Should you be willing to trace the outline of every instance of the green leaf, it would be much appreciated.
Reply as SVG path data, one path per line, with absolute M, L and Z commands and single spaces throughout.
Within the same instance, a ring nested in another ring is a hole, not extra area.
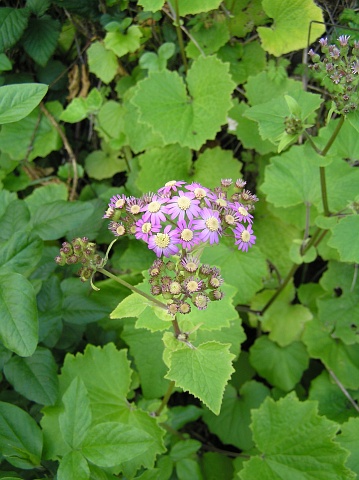
M 192 15 L 203 12 L 207 12 L 218 8 L 220 4 L 220 0 L 179 0 L 178 3 L 179 9 L 179 13 L 181 16 Z
M 14 45 L 21 37 L 27 25 L 30 12 L 29 8 L 11 8 L 5 7 L 0 9 L 0 54 L 6 50 Z
M 64 406 L 64 411 L 59 416 L 59 424 L 62 435 L 67 444 L 74 450 L 78 449 L 81 445 L 86 436 L 91 424 L 92 417 L 88 395 L 86 388 L 81 378 L 75 377 L 61 399 Z
M 87 51 L 89 70 L 93 73 L 99 78 L 106 84 L 110 83 L 114 78 L 118 70 L 118 63 L 116 55 L 110 50 L 106 49 L 104 45 L 100 42 L 93 42 Z
M 58 150 L 62 143 L 61 137 L 45 115 L 41 113 L 39 108 L 36 108 L 28 115 L 20 121 L 7 124 L 2 127 L 0 133 L 0 140 L 1 150 L 9 154 L 12 159 L 22 161 L 25 157 L 29 162 L 38 157 L 45 157 L 54 150 Z M 44 104 L 48 111 L 57 118 L 62 109 L 60 102 L 51 102 Z
M 157 54 L 153 52 L 146 52 L 141 56 L 139 60 L 139 64 L 142 68 L 147 69 L 150 71 L 160 71 L 166 69 L 167 65 L 167 60 L 173 56 L 175 52 L 175 44 L 171 42 L 164 42 L 159 48 Z
M 208 411 L 204 411 L 203 419 L 208 426 L 211 432 L 219 437 L 223 444 L 231 444 L 242 450 L 250 450 L 253 446 L 252 433 L 250 429 L 251 415 L 252 410 L 259 407 L 265 399 L 270 393 L 269 389 L 261 383 L 254 381 L 249 381 L 244 384 L 238 392 L 232 385 L 228 385 L 225 390 L 220 414 L 216 416 L 212 413 Z
M 63 457 L 60 462 L 57 472 L 57 480 L 88 480 L 94 477 L 90 477 L 90 471 L 89 466 L 86 460 L 83 455 L 80 451 L 72 450 Z
M 172 145 L 168 145 L 162 148 L 157 148 L 149 149 L 144 153 L 138 157 L 141 169 L 137 177 L 136 184 L 140 190 L 144 192 L 149 191 L 155 191 L 163 186 L 169 181 L 174 179 L 179 180 L 188 180 L 192 164 L 191 152 L 188 147 L 181 147 L 177 144 Z
M 346 262 L 359 263 L 359 245 L 357 239 L 358 239 L 359 225 L 359 215 L 351 215 L 343 218 L 331 229 L 332 233 L 332 237 L 328 240 L 328 245 L 337 249 L 340 255 L 340 261 Z
M 182 388 L 195 396 L 208 406 L 215 414 L 219 414 L 220 410 L 225 386 L 234 370 L 231 363 L 234 357 L 229 351 L 229 345 L 219 343 L 211 340 L 210 342 L 204 343 L 193 349 L 189 348 L 173 351 L 170 356 L 170 368 L 165 378 L 175 381 L 177 386 Z
M 270 53 L 278 57 L 289 52 L 302 49 L 313 42 L 325 32 L 325 27 L 323 23 L 323 17 L 322 10 L 311 0 L 290 0 L 284 4 L 279 0 L 263 0 L 262 6 L 266 14 L 273 19 L 273 25 L 270 27 L 258 27 L 258 33 L 261 39 L 263 48 Z M 308 31 L 310 27 L 310 37 L 308 40 Z M 320 23 L 310 23 L 315 21 Z M 300 17 L 300 22 L 297 21 Z
M 41 463 L 42 443 L 43 443 L 41 430 L 33 418 L 27 413 L 19 407 L 4 402 L 0 402 L 0 450 L 4 458 L 12 465 L 19 468 L 28 470 L 36 467 L 40 467 Z
M 350 417 L 359 416 L 359 412 L 356 411 L 351 403 L 338 386 L 331 378 L 325 369 L 321 374 L 311 381 L 308 399 L 318 401 L 318 409 L 320 415 L 324 415 L 331 420 L 342 424 L 350 419 Z M 352 399 L 359 401 L 359 391 L 347 390 Z
M 117 422 L 105 422 L 93 426 L 89 431 L 82 445 L 81 451 L 87 459 L 96 465 L 103 467 L 109 467 L 119 465 L 126 461 L 130 460 L 146 451 L 152 442 L 150 435 L 138 428 Z
M 138 5 L 142 6 L 144 10 L 144 11 L 148 11 L 155 12 L 162 9 L 162 8 L 164 4 L 165 0 L 139 0 L 138 3 Z
M 126 162 L 123 158 L 119 158 L 119 152 L 107 152 L 100 150 L 95 150 L 88 155 L 85 160 L 85 169 L 88 175 L 92 178 L 98 180 L 102 180 L 106 178 L 111 178 L 117 173 L 122 172 L 127 170 Z
M 350 455 L 347 461 L 347 467 L 349 468 L 359 476 L 359 447 L 358 443 L 359 431 L 359 418 L 351 418 L 345 424 L 341 425 L 341 432 L 339 436 L 338 434 L 337 440 L 341 446 L 350 452 Z
M 142 392 L 145 398 L 151 399 L 163 397 L 168 389 L 169 381 L 164 378 L 167 370 L 162 358 L 164 349 L 163 345 L 161 332 L 149 332 L 148 330 L 137 328 L 130 323 L 126 323 L 123 330 L 121 337 L 130 346 L 130 352 L 133 358 L 139 374 Z
M 50 0 L 27 0 L 26 2 L 26 6 L 30 9 L 32 13 L 39 17 L 43 15 L 47 10 L 50 6 Z
M 6 271 L 19 273 L 25 276 L 29 276 L 35 269 L 42 255 L 43 241 L 31 234 L 19 231 L 21 232 L 16 232 L 11 236 L 7 242 L 0 243 L 0 262 L 1 272 L 5 273 Z
M 210 26 L 202 24 L 199 28 L 193 28 L 190 32 L 192 37 L 196 43 L 196 44 L 191 40 L 186 47 L 186 51 L 188 58 L 195 59 L 202 55 L 201 50 L 207 56 L 216 53 L 221 47 L 227 43 L 230 37 L 228 26 L 226 21 L 226 17 L 221 17 L 219 16 L 214 23 Z
M 205 478 L 209 480 L 213 480 L 221 478 L 221 480 L 231 480 L 236 477 L 234 477 L 234 472 L 232 460 L 226 456 L 220 453 L 214 452 L 207 452 L 203 454 L 201 460 L 201 464 L 203 472 Z
M 41 66 L 45 66 L 54 53 L 61 30 L 61 25 L 59 21 L 52 18 L 48 15 L 45 15 L 39 18 L 30 18 L 27 28 L 22 39 L 25 51 L 35 62 Z
M 71 123 L 76 123 L 86 118 L 90 114 L 97 114 L 101 107 L 103 102 L 103 98 L 101 94 L 97 88 L 93 88 L 90 92 L 86 98 L 78 97 L 74 98 L 71 102 L 61 114 L 60 119 L 66 122 Z
M 0 72 L 7 71 L 8 71 L 12 69 L 12 64 L 8 57 L 3 53 L 0 53 Z
M 68 388 L 75 377 L 79 377 L 84 384 L 87 390 L 91 404 L 91 408 L 94 421 L 100 422 L 109 417 L 113 413 L 117 415 L 123 409 L 128 409 L 126 398 L 130 388 L 131 374 L 131 370 L 127 359 L 126 350 L 117 350 L 114 344 L 110 343 L 102 348 L 89 345 L 86 348 L 84 354 L 79 353 L 75 356 L 68 353 L 65 359 L 60 378 L 60 387 L 63 392 Z
M 295 294 L 295 290 L 292 284 L 288 284 L 279 297 L 264 314 L 261 318 L 263 331 L 269 331 L 269 339 L 275 341 L 281 347 L 285 347 L 289 345 L 293 342 L 299 340 L 304 330 L 304 325 L 312 319 L 312 315 L 309 309 L 299 304 L 292 304 Z M 256 295 L 250 307 L 255 310 L 260 310 L 272 296 L 274 292 L 270 290 L 266 290 Z
M 308 401 L 300 402 L 294 394 L 290 394 L 276 402 L 269 398 L 264 401 L 259 409 L 252 412 L 252 425 L 253 437 L 260 454 L 252 457 L 249 461 L 244 462 L 244 469 L 238 474 L 242 480 L 265 479 L 276 479 L 337 480 L 346 480 L 355 477 L 353 473 L 344 466 L 348 453 L 332 440 L 338 429 L 338 425 L 317 414 L 317 402 Z
M 140 121 L 149 125 L 156 133 L 160 134 L 166 144 L 178 142 L 182 146 L 199 149 L 206 140 L 213 139 L 220 128 L 226 121 L 226 115 L 231 106 L 231 93 L 235 85 L 228 72 L 228 66 L 212 55 L 211 57 L 201 57 L 193 63 L 187 75 L 188 96 L 186 89 L 186 85 L 177 72 L 164 71 L 160 72 L 151 72 L 147 78 L 138 83 L 132 101 L 139 111 L 140 115 Z
M 265 258 L 261 252 L 255 246 L 248 252 L 242 252 L 237 250 L 235 246 L 230 246 L 222 243 L 212 248 L 206 248 L 201 258 L 203 262 L 220 267 L 221 274 L 228 284 L 235 285 L 238 291 L 234 298 L 234 303 L 246 303 L 250 301 L 253 296 L 262 286 L 263 279 L 267 274 L 267 266 Z
M 332 370 L 341 383 L 346 388 L 355 390 L 359 388 L 359 350 L 357 344 L 351 345 L 345 345 L 341 340 L 332 337 L 332 327 L 327 325 L 315 317 L 312 321 L 307 324 L 303 335 L 302 339 L 306 346 L 311 357 L 320 359 L 327 369 Z
M 59 200 L 54 202 L 45 204 L 33 214 L 30 225 L 33 233 L 37 235 L 44 240 L 54 240 L 65 236 L 68 231 L 76 227 L 78 223 L 91 216 L 93 212 L 93 205 L 87 202 L 82 202 L 78 201 L 74 202 L 68 202 L 61 200 Z
M 25 229 L 30 219 L 30 213 L 28 208 L 25 202 L 21 200 L 17 199 L 7 205 L 6 210 L 2 216 L 0 214 L 0 241 L 7 240 L 15 233 Z
M 104 44 L 106 48 L 111 51 L 119 57 L 121 57 L 130 52 L 135 52 L 139 48 L 140 44 L 140 39 L 142 36 L 141 29 L 137 26 L 133 25 L 128 28 L 125 34 L 119 31 L 108 31 L 104 39 Z
M 48 89 L 47 85 L 31 83 L 16 85 L 7 85 L 0 87 L 0 95 L 2 100 L 0 107 L 0 124 L 16 122 L 29 115 L 40 102 L 46 94 Z
M 41 210 L 44 204 L 48 204 L 59 200 L 66 201 L 68 197 L 68 190 L 67 186 L 63 183 L 52 183 L 47 185 L 36 188 L 31 194 L 27 196 L 24 200 L 29 208 L 32 216 L 37 212 L 35 211 Z
M 38 318 L 36 304 L 35 293 L 32 285 L 27 279 L 18 273 L 9 272 L 4 274 L 0 274 L 0 337 L 3 344 L 10 350 L 21 356 L 29 356 L 33 354 L 37 346 L 38 334 Z
M 42 347 L 38 347 L 33 355 L 25 358 L 14 356 L 7 362 L 4 368 L 4 373 L 7 379 L 13 386 L 15 390 L 26 398 L 42 405 L 52 405 L 56 402 L 58 395 L 58 389 L 57 366 L 50 350 L 46 349 Z
M 287 346 L 281 347 L 271 340 L 266 336 L 262 336 L 258 338 L 250 349 L 250 360 L 251 364 L 256 370 L 260 376 L 264 378 L 272 385 L 286 392 L 292 390 L 300 380 L 304 371 L 309 367 L 309 357 L 305 347 L 302 342 L 297 341 L 292 343 Z
M 208 148 L 198 156 L 198 158 L 194 164 L 194 174 L 191 180 L 195 182 L 198 182 L 207 187 L 212 189 L 218 186 L 221 178 L 231 178 L 236 179 L 241 176 L 240 171 L 243 164 L 234 158 L 232 152 L 228 150 L 223 150 L 219 147 Z

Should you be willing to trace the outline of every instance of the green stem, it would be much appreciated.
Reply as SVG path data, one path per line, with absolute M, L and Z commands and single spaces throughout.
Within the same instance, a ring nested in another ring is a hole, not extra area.
M 175 386 L 175 382 L 173 381 L 171 381 L 167 390 L 158 409 L 155 411 L 155 415 L 158 416 L 160 415 L 163 409 L 164 409 L 168 402 Z
M 324 157 L 328 152 L 335 140 L 338 135 L 340 130 L 342 127 L 344 123 L 345 117 L 343 116 L 341 116 L 339 121 L 332 135 L 324 149 L 320 152 L 320 155 Z
M 175 24 L 180 50 L 183 63 L 186 72 L 187 74 L 188 68 L 188 64 L 185 52 L 183 37 L 181 28 L 180 27 L 180 22 L 179 9 L 178 0 L 175 0 Z
M 138 289 L 134 286 L 125 281 L 118 277 L 117 277 L 108 271 L 102 268 L 97 268 L 97 271 L 107 276 L 115 281 L 119 283 L 136 293 L 144 297 L 157 306 L 165 310 L 167 310 L 167 305 L 148 294 Z
M 175 334 L 176 339 L 181 333 L 182 333 L 179 326 L 176 315 L 173 321 L 172 319 L 172 324 Z
M 328 202 L 327 190 L 326 183 L 325 167 L 321 166 L 319 167 L 320 175 L 320 180 L 321 190 L 322 202 L 324 213 L 325 216 L 329 216 L 330 214 Z

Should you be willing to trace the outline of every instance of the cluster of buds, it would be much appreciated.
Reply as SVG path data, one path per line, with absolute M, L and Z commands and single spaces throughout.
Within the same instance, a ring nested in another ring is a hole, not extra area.
M 356 110 L 358 105 L 357 87 L 359 79 L 359 41 L 354 41 L 353 46 L 349 47 L 349 35 L 341 35 L 338 39 L 339 45 L 328 44 L 328 38 L 323 38 L 319 40 L 321 51 L 324 55 L 323 59 L 311 49 L 308 53 L 312 60 L 313 64 L 309 66 L 313 71 L 321 74 L 322 78 L 330 78 L 329 84 L 332 98 L 338 113 L 345 115 Z
M 60 250 L 60 254 L 55 258 L 55 262 L 60 266 L 78 264 L 76 263 L 83 265 L 78 272 L 80 279 L 84 282 L 92 278 L 92 277 L 98 268 L 103 266 L 104 261 L 102 257 L 96 253 L 96 244 L 91 242 L 85 237 L 81 238 L 76 238 L 70 242 L 64 242 Z
M 170 260 L 164 259 L 156 259 L 150 267 L 149 272 L 151 288 L 151 292 L 153 296 L 162 295 L 167 301 L 167 310 L 169 314 L 174 315 L 178 313 L 183 314 L 188 314 L 191 310 L 191 304 L 198 309 L 202 310 L 206 309 L 210 301 L 217 301 L 222 299 L 224 294 L 220 287 L 224 283 L 219 269 L 206 264 L 200 264 L 199 258 L 193 255 L 187 254 L 176 263 Z
M 239 179 L 235 183 L 230 179 L 223 179 L 219 187 L 211 190 L 198 183 L 187 184 L 186 182 L 173 180 L 167 183 L 155 193 L 148 193 L 139 198 L 117 194 L 111 199 L 104 217 L 111 220 L 109 228 L 115 236 L 133 235 L 137 239 L 144 241 L 155 253 L 159 257 L 168 257 L 179 253 L 183 256 L 201 244 L 217 244 L 222 236 L 233 236 L 239 250 L 246 251 L 255 243 L 255 238 L 252 228 L 254 203 L 258 200 L 256 196 L 244 188 L 245 182 Z

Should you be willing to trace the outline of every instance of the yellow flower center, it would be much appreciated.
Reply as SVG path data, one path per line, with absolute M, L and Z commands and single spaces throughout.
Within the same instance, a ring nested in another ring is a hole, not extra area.
M 130 232 L 131 234 L 135 234 L 136 232 L 136 225 L 132 225 L 130 228 Z
M 216 200 L 217 205 L 218 205 L 222 207 L 226 207 L 227 205 L 227 201 L 225 199 L 221 198 L 220 198 Z
M 197 199 L 201 199 L 205 197 L 206 195 L 206 191 L 204 189 L 200 188 L 195 188 L 193 192 L 194 192 L 194 194 Z
M 161 206 L 160 202 L 156 201 L 152 201 L 148 206 L 148 211 L 151 213 L 156 213 L 160 210 Z
M 180 312 L 184 314 L 188 313 L 190 310 L 190 305 L 186 303 L 184 303 L 180 305 Z
M 195 272 L 197 269 L 197 264 L 193 262 L 188 262 L 186 265 L 186 270 L 190 272 Z
M 152 227 L 151 223 L 147 222 L 143 224 L 141 228 L 142 232 L 146 234 L 150 232 Z
M 179 282 L 172 282 L 170 286 L 170 293 L 177 295 L 178 294 L 181 292 L 181 286 Z
M 192 293 L 197 291 L 199 288 L 199 283 L 194 280 L 192 280 L 188 282 L 186 287 L 187 287 L 188 292 Z
M 239 206 L 241 207 L 237 207 L 239 208 L 237 209 L 239 213 L 243 216 L 247 216 L 248 215 L 248 211 L 243 207 Z
M 170 237 L 166 234 L 162 233 L 158 233 L 155 237 L 155 240 L 154 240 L 157 247 L 161 248 L 165 248 L 169 245 L 170 241 Z
M 139 213 L 140 211 L 140 207 L 137 205 L 132 205 L 130 209 L 130 212 L 135 215 Z
M 241 234 L 241 238 L 243 242 L 248 243 L 250 239 L 250 235 L 251 236 L 249 232 L 247 231 L 249 230 L 243 230 Z
M 191 200 L 187 197 L 183 196 L 177 200 L 177 203 L 180 209 L 185 210 L 186 210 L 190 207 L 191 203 Z
M 166 183 L 165 182 L 165 187 L 169 187 L 174 186 L 177 182 L 175 180 L 171 180 L 173 181 L 170 181 Z
M 189 229 L 184 229 L 181 233 L 181 239 L 185 241 L 190 241 L 192 240 L 194 235 L 192 231 Z
M 125 230 L 124 226 L 121 225 L 117 227 L 116 231 L 119 236 L 121 236 L 125 234 Z
M 226 215 L 225 216 L 225 220 L 227 224 L 232 225 L 235 223 L 235 219 L 232 215 L 228 214 Z
M 125 200 L 123 199 L 118 199 L 115 204 L 115 207 L 118 208 L 123 208 L 123 207 L 125 204 Z
M 205 222 L 206 225 L 209 230 L 213 232 L 216 231 L 218 231 L 219 227 L 219 221 L 213 216 L 211 217 L 209 217 Z

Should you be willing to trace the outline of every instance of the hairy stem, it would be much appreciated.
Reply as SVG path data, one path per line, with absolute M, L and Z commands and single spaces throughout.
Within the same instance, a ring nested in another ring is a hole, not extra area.
M 328 371 L 331 376 L 337 385 L 356 411 L 359 412 L 359 407 L 358 405 L 350 395 L 343 385 L 337 377 L 332 370 L 328 369 Z
M 105 275 L 138 294 L 146 298 L 147 299 L 155 305 L 165 310 L 167 310 L 167 305 L 148 294 L 140 290 L 139 289 L 120 278 L 114 275 L 108 271 L 102 268 L 97 268 L 97 271 Z
M 173 381 L 171 381 L 167 390 L 158 409 L 155 411 L 155 415 L 158 416 L 160 415 L 163 409 L 164 409 L 168 402 L 175 386 L 175 382 Z
M 178 0 L 174 0 L 175 4 L 175 12 L 174 10 L 175 18 L 175 23 L 174 23 L 176 30 L 178 40 L 182 59 L 185 69 L 186 73 L 188 69 L 188 64 L 185 52 L 184 45 L 183 37 L 181 28 L 180 23 L 179 9 Z

